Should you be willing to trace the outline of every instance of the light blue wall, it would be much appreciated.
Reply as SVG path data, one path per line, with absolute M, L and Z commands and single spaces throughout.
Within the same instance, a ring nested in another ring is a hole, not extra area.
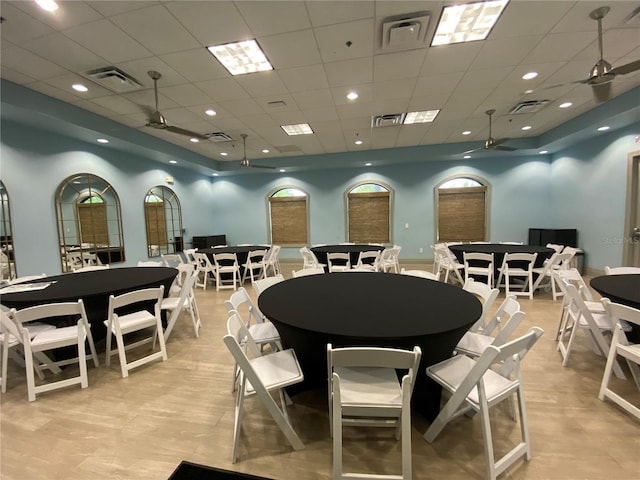
M 550 186 L 553 200 L 552 205 L 562 214 L 554 216 L 555 227 L 577 228 L 579 233 L 579 246 L 585 251 L 586 260 L 590 267 L 601 269 L 606 265 L 613 266 L 621 266 L 623 250 L 628 157 L 629 153 L 640 151 L 640 146 L 634 142 L 640 128 L 636 125 L 609 133 L 594 133 L 593 137 L 555 155 L 551 167 L 551 181 Z
M 165 184 L 167 174 L 176 178 L 172 188 L 180 198 L 187 241 L 194 235 L 227 234 L 229 244 L 268 242 L 267 196 L 281 186 L 296 186 L 309 194 L 311 244 L 345 241 L 345 192 L 353 185 L 364 180 L 381 181 L 394 190 L 393 221 L 393 242 L 402 246 L 401 259 L 428 259 L 432 257 L 429 246 L 435 240 L 434 189 L 442 181 L 454 175 L 472 175 L 486 180 L 490 188 L 490 240 L 527 240 L 527 228 L 578 228 L 581 247 L 585 249 L 589 266 L 620 265 L 622 246 L 615 241 L 623 232 L 627 154 L 638 147 L 633 142 L 639 124 L 593 138 L 553 156 L 515 157 L 500 152 L 488 159 L 457 161 L 431 161 L 434 150 L 428 147 L 369 152 L 362 158 L 380 159 L 390 155 L 402 163 L 392 166 L 353 168 L 332 168 L 289 174 L 271 172 L 228 176 L 211 179 L 184 168 L 164 166 L 153 160 L 92 144 L 85 144 L 60 135 L 25 127 L 3 120 L 0 148 L 0 175 L 10 193 L 17 266 L 20 275 L 60 272 L 53 194 L 60 182 L 70 175 L 85 172 L 100 176 L 113 185 L 121 201 L 127 262 L 119 265 L 129 266 L 146 257 L 143 199 L 149 187 Z M 299 258 L 298 249 L 283 249 L 283 258 Z M 336 164 L 349 153 L 326 156 Z M 424 155 L 426 162 L 415 162 L 416 155 Z

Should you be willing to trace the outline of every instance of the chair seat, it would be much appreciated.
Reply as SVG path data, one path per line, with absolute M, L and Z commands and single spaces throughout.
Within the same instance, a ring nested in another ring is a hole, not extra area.
M 118 317 L 119 319 L 120 327 L 123 333 L 125 333 L 132 328 L 137 329 L 137 327 L 143 326 L 146 324 L 151 325 L 149 326 L 155 325 L 155 316 L 147 311 L 140 311 Z M 105 325 L 107 325 L 109 321 L 104 321 Z
M 180 297 L 170 297 L 163 299 L 163 300 L 161 304 L 161 309 L 164 310 L 174 310 L 174 309 L 179 307 Z
M 593 313 L 592 315 L 598 328 L 604 330 L 611 330 L 613 327 L 609 318 L 605 313 Z M 579 326 L 582 328 L 588 328 L 588 324 L 584 317 L 580 315 Z
M 451 392 L 456 391 L 467 375 L 476 364 L 475 360 L 465 355 L 458 355 L 432 366 L 427 369 L 429 376 L 442 385 Z M 483 378 L 488 403 L 491 404 L 494 399 L 497 399 L 517 388 L 518 382 L 509 380 L 503 376 L 489 369 L 484 373 Z M 479 405 L 479 398 L 477 387 L 473 387 L 467 398 L 476 409 Z
M 640 344 L 623 345 L 619 344 L 616 346 L 618 353 L 623 355 L 627 358 L 634 359 L 635 362 L 640 363 Z
M 296 357 L 292 349 L 288 349 L 252 359 L 250 361 L 252 367 L 260 379 L 267 390 L 278 389 L 297 383 L 304 377 L 299 367 Z M 247 381 L 245 385 L 245 394 L 248 395 L 255 393 L 254 387 Z
M 456 346 L 456 351 L 473 356 L 479 356 L 486 348 L 492 344 L 495 338 L 493 337 L 473 332 L 466 332 Z
M 333 370 L 340 376 L 340 387 L 341 403 L 343 407 L 356 406 L 386 407 L 393 406 L 402 407 L 402 393 L 395 369 L 370 367 L 337 367 Z
M 78 327 L 75 325 L 71 326 L 44 330 L 31 339 L 31 343 L 32 347 L 36 347 L 40 345 L 48 345 L 59 342 L 68 341 L 73 341 L 75 342 L 78 337 Z
M 588 309 L 593 313 L 604 313 L 604 308 L 601 302 L 597 301 L 586 301 L 584 302 Z
M 249 327 L 249 331 L 252 336 L 257 343 L 267 343 L 281 340 L 280 339 L 280 336 L 274 324 L 270 322 L 264 322 L 262 323 L 257 323 L 253 324 Z

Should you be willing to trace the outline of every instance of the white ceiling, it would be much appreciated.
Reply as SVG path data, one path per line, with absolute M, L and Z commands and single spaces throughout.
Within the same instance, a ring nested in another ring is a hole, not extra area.
M 493 137 L 535 137 L 595 107 L 589 86 L 573 84 L 523 95 L 525 90 L 585 79 L 598 58 L 597 23 L 588 17 L 589 12 L 605 3 L 612 8 L 604 20 L 604 56 L 614 67 L 640 59 L 640 15 L 628 19 L 639 5 L 629 1 L 511 1 L 486 41 L 435 47 L 428 47 L 443 6 L 453 2 L 423 1 L 61 1 L 56 13 L 43 12 L 33 1 L 1 1 L 1 77 L 219 161 L 241 159 L 240 133 L 247 133 L 247 155 L 258 164 L 284 157 L 445 143 L 471 142 L 468 147 L 480 146 L 488 134 L 486 110 L 495 108 Z M 275 68 L 271 71 L 232 77 L 204 47 L 255 37 Z M 381 50 L 380 46 L 384 18 L 421 11 L 431 14 L 424 42 L 417 49 Z M 187 137 L 146 127 L 146 107 L 153 105 L 153 83 L 146 73 L 151 69 L 161 72 L 159 108 L 170 124 L 202 133 L 225 132 L 236 141 L 191 143 Z M 119 95 L 84 78 L 81 73 L 104 66 L 115 66 L 136 78 L 144 88 Z M 371 116 L 427 109 L 442 109 L 434 123 L 371 129 Z M 615 78 L 612 98 L 640 85 L 640 73 L 636 72 Z M 534 99 L 550 100 L 538 113 L 510 115 L 509 110 L 519 102 Z M 279 125 L 306 122 L 312 126 L 315 135 L 288 137 Z M 79 81 L 90 87 L 87 93 L 74 92 L 70 85 Z M 540 74 L 534 80 L 524 81 L 521 76 L 531 70 Z M 359 92 L 359 99 L 350 102 L 345 95 L 351 90 Z M 208 107 L 218 111 L 214 118 L 203 114 Z M 574 102 L 569 109 L 557 108 L 564 101 Z M 273 107 L 270 102 L 285 102 L 285 106 Z

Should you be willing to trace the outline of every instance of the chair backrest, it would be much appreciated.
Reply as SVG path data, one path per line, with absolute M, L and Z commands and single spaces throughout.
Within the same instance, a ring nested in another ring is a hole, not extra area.
M 368 251 L 360 251 L 356 267 L 369 266 L 374 266 L 377 270 L 379 259 L 380 259 L 381 251 L 376 250 L 372 250 Z
M 520 306 L 514 295 L 508 295 L 488 322 L 482 333 L 486 335 L 492 335 L 497 328 L 498 332 L 495 338 L 494 344 L 500 345 L 508 340 L 525 317 L 525 313 L 520 310 Z
M 502 244 L 509 245 L 523 245 L 523 242 L 511 241 L 501 241 L 498 243 Z
M 504 256 L 503 267 L 513 267 L 512 262 L 518 262 L 517 268 L 523 268 L 526 270 L 531 271 L 533 268 L 537 257 L 537 253 L 506 253 Z M 526 267 L 524 267 L 522 262 L 526 262 Z
M 477 329 L 479 327 L 486 328 L 484 323 L 489 310 L 499 295 L 499 289 L 489 287 L 489 285 L 482 282 L 477 282 L 472 278 L 468 278 L 465 282 L 462 288 L 466 291 L 473 294 L 482 299 L 482 312 L 481 316 L 471 330 Z
M 285 280 L 284 276 L 282 274 L 278 274 L 271 277 L 267 277 L 263 279 L 255 280 L 252 285 L 257 296 L 258 296 L 267 289 L 275 284 Z
M 640 327 L 640 310 L 629 306 L 616 303 L 605 297 L 601 300 L 607 315 L 613 324 L 620 324 L 620 320 L 633 324 L 638 327 Z
M 166 267 L 174 267 L 178 265 L 179 264 L 184 263 L 182 256 L 178 254 L 162 254 L 161 257 Z
M 263 265 L 267 257 L 267 249 L 258 249 L 256 250 L 248 251 L 246 265 L 255 264 L 259 264 Z
M 137 263 L 137 267 L 159 267 L 163 266 L 163 262 L 159 261 L 138 261 Z
M 258 308 L 253 301 L 244 287 L 239 287 L 224 304 L 228 312 L 235 311 L 240 318 L 244 320 L 247 327 L 252 324 L 252 320 L 256 323 L 263 323 L 262 315 Z
M 438 281 L 439 279 L 439 272 L 434 274 L 434 273 L 428 271 L 415 269 L 408 269 L 402 268 L 400 273 L 404 275 L 413 276 Z
M 110 295 L 109 299 L 108 314 L 108 321 L 111 322 L 116 310 L 122 307 L 138 304 L 142 302 L 154 302 L 154 309 L 155 315 L 160 315 L 160 306 L 164 292 L 164 286 L 160 286 L 160 287 L 141 289 L 119 295 L 118 296 Z
M 553 272 L 557 279 L 559 279 L 558 284 L 564 292 L 562 279 L 563 280 L 568 283 L 575 285 L 583 299 L 587 301 L 594 301 L 591 291 L 579 271 L 574 268 L 570 269 L 563 269 Z
M 331 272 L 331 268 L 338 266 L 350 268 L 351 267 L 350 256 L 348 253 L 338 252 L 329 252 L 327 255 L 327 261 L 329 265 L 329 269 Z
M 420 347 L 416 346 L 411 350 L 377 347 L 354 347 L 338 348 L 334 349 L 331 344 L 327 344 L 327 369 L 330 378 L 335 367 L 362 367 L 385 368 L 393 368 L 401 370 L 408 370 L 407 374 L 411 383 L 411 392 L 415 384 L 415 378 L 418 373 L 419 365 L 422 353 Z
M 205 254 L 197 251 L 193 253 L 194 259 L 198 268 L 202 270 L 207 269 L 205 270 L 214 271 L 214 267 L 211 263 L 210 258 Z
M 23 343 L 29 342 L 30 338 L 28 330 L 29 326 L 28 323 L 43 319 L 58 317 L 78 317 L 78 321 L 82 322 L 85 329 L 88 333 L 90 327 L 87 318 L 83 300 L 80 299 L 76 302 L 67 302 L 38 305 L 26 308 L 20 310 L 12 309 L 8 316 L 9 320 L 15 322 L 16 329 L 10 328 L 8 322 L 6 325 L 14 336 Z
M 555 250 L 556 253 L 561 253 L 564 248 L 565 248 L 564 245 L 555 244 L 551 243 L 547 243 L 546 246 L 547 248 L 551 248 Z
M 233 268 L 237 269 L 238 267 L 237 257 L 235 253 L 218 253 L 214 255 L 214 263 L 217 270 L 228 268 Z
M 292 273 L 293 277 L 295 278 L 309 275 L 324 274 L 325 272 L 323 268 L 317 267 L 312 267 L 308 268 L 304 268 L 300 270 L 294 271 Z
M 184 254 L 186 259 L 188 263 L 194 263 L 195 261 L 193 254 L 199 249 L 195 248 L 189 248 L 191 249 L 187 249 L 183 250 L 183 254 Z
M 257 345 L 254 339 L 239 315 L 235 310 L 231 310 L 228 312 L 227 329 L 227 333 L 233 337 L 240 346 L 241 344 L 245 351 L 249 351 L 253 358 L 261 356 L 260 348 Z
M 613 267 L 605 266 L 604 269 L 606 275 L 612 275 L 633 274 L 640 274 L 640 267 Z
M 485 268 L 489 270 L 493 271 L 494 257 L 493 253 L 467 252 L 463 252 L 463 262 L 467 270 L 470 267 L 478 267 Z

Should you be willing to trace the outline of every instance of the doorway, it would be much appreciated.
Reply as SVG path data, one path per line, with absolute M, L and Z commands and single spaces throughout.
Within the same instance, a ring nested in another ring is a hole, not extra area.
M 629 266 L 640 267 L 640 152 L 633 152 L 628 155 L 627 196 L 625 222 L 625 228 L 623 238 L 623 266 Z

